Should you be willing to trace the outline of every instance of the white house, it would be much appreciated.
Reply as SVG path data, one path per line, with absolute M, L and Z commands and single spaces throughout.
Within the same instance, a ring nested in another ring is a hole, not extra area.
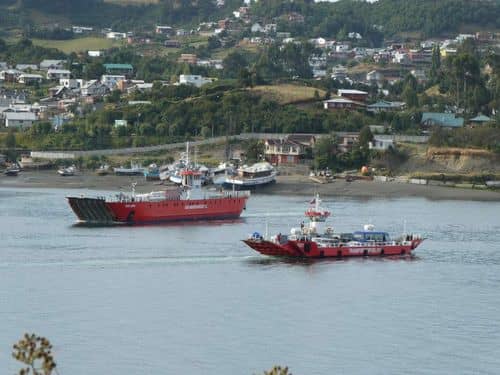
M 84 81 L 81 79 L 76 79 L 64 78 L 59 80 L 59 84 L 70 89 L 76 89 L 80 88 L 83 84 Z
M 389 149 L 390 148 L 395 148 L 394 140 L 390 138 L 384 138 L 375 136 L 372 142 L 369 142 L 369 149 L 374 150 L 385 151 Z
M 109 39 L 113 39 L 117 40 L 119 39 L 123 39 L 127 38 L 127 34 L 126 33 L 116 32 L 111 31 L 106 33 L 106 38 Z
M 47 74 L 47 79 L 52 80 L 69 79 L 71 75 L 71 73 L 69 70 L 61 69 L 48 69 Z
M 37 83 L 41 83 L 43 80 L 43 76 L 38 74 L 31 74 L 23 73 L 25 74 L 21 74 L 18 78 L 18 82 L 22 84 L 28 84 Z
M 39 70 L 59 69 L 63 69 L 64 67 L 65 61 L 63 60 L 53 60 L 47 59 L 49 60 L 43 60 L 40 64 L 39 68 L 41 69 Z
M 87 53 L 89 57 L 99 57 L 103 56 L 103 52 L 98 50 L 89 50 Z
M 25 129 L 31 127 L 37 119 L 35 114 L 31 112 L 6 112 L 5 115 L 5 126 L 8 128 L 14 128 Z
M 33 71 L 37 71 L 38 69 L 38 65 L 34 64 L 17 64 L 15 68 L 16 69 L 22 71 L 31 70 Z
M 200 75 L 184 75 L 184 74 L 179 76 L 179 84 L 193 85 L 197 87 L 200 87 L 206 84 L 213 82 L 213 79 L 211 78 L 204 77 Z
M 101 83 L 106 86 L 110 89 L 115 89 L 119 81 L 126 80 L 126 79 L 125 75 L 102 75 L 101 79 Z
M 93 29 L 92 27 L 78 26 L 72 26 L 72 29 L 73 33 L 77 34 L 90 33 L 94 30 Z
M 262 33 L 266 30 L 258 23 L 254 23 L 251 27 L 251 32 L 254 33 Z

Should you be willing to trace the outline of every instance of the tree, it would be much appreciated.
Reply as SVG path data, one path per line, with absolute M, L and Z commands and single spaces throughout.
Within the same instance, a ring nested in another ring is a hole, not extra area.
M 13 130 L 11 129 L 9 129 L 9 130 L 6 137 L 5 138 L 5 147 L 9 149 L 15 149 L 16 147 L 16 138 Z
M 441 62 L 440 49 L 439 45 L 435 45 L 432 51 L 432 62 L 430 72 L 430 77 L 432 80 L 436 80 L 439 74 L 439 73 L 441 66 Z
M 13 345 L 13 349 L 12 356 L 17 360 L 28 366 L 19 370 L 19 375 L 24 375 L 28 374 L 37 375 L 51 375 L 55 368 L 57 367 L 51 352 L 52 346 L 46 338 L 32 334 L 31 335 L 26 333 L 22 339 L 17 343 Z
M 225 77 L 230 78 L 238 78 L 241 71 L 247 67 L 248 63 L 245 57 L 242 53 L 236 51 L 231 53 L 223 60 L 224 72 Z
M 361 148 L 368 149 L 369 147 L 369 143 L 373 141 L 374 137 L 373 134 L 368 126 L 366 126 L 361 129 L 359 136 L 359 145 Z
M 262 375 L 293 375 L 291 374 L 293 373 L 289 372 L 288 367 L 275 366 L 274 368 L 269 371 L 264 371 L 264 374 Z
M 245 152 L 246 160 L 250 163 L 258 161 L 262 159 L 264 155 L 264 144 L 262 141 L 256 140 L 250 140 L 246 143 L 245 148 Z
M 406 85 L 404 89 L 403 88 L 402 96 L 403 100 L 406 104 L 408 108 L 414 108 L 418 106 L 418 97 L 415 89 L 410 85 Z

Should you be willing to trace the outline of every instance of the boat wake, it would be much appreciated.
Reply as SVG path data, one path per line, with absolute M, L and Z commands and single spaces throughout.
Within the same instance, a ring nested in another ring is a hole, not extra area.
M 63 261 L 59 260 L 52 260 L 40 262 L 31 262 L 27 263 L 23 262 L 8 262 L 0 263 L 0 268 L 8 268 L 13 266 L 20 267 L 82 267 L 105 268 L 110 267 L 160 265 L 196 264 L 212 264 L 229 263 L 245 261 L 261 257 L 250 255 L 248 256 L 210 256 L 158 257 L 153 257 L 149 258 L 143 257 L 117 258 L 94 258 L 67 260 Z

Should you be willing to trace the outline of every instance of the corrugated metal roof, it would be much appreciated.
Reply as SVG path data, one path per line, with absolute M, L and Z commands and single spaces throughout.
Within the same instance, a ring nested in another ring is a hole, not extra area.
M 443 113 L 423 112 L 421 123 L 430 123 L 434 125 L 442 126 L 447 127 L 462 127 L 464 123 L 464 119 L 460 117 L 456 117 L 454 113 Z

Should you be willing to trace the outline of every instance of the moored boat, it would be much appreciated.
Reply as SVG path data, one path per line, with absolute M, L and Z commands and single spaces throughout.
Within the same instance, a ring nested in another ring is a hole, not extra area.
M 355 231 L 351 233 L 335 233 L 332 228 L 327 228 L 324 232 L 320 232 L 320 224 L 325 222 L 330 215 L 329 211 L 321 209 L 318 194 L 310 204 L 314 204 L 304 214 L 309 220 L 308 225 L 301 224 L 301 228 L 292 228 L 289 236 L 278 234 L 268 239 L 256 232 L 243 242 L 253 249 L 264 255 L 304 258 L 343 257 L 406 255 L 411 254 L 425 239 L 415 234 L 404 234 L 392 240 L 387 232 L 375 231 L 373 224 L 365 225 L 363 230 Z

